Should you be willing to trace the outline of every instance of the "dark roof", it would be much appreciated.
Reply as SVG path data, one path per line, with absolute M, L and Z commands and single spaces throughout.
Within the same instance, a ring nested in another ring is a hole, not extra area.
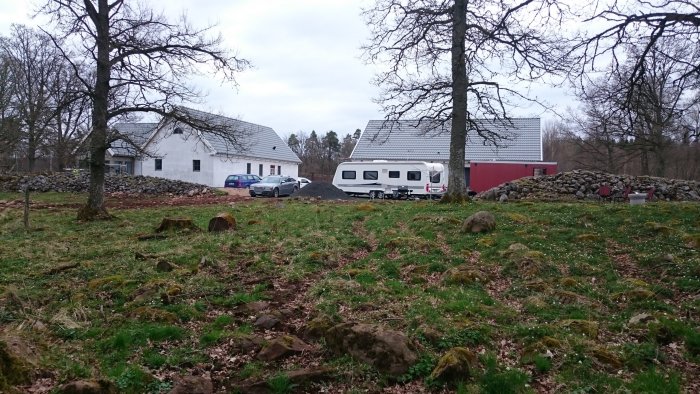
M 450 122 L 444 125 L 432 127 L 424 123 L 407 120 L 396 121 L 370 120 L 367 125 L 350 158 L 354 160 L 374 160 L 379 159 L 396 160 L 449 161 L 450 132 Z M 487 120 L 478 120 L 484 128 L 498 133 L 507 138 L 499 142 L 499 146 L 484 143 L 482 138 L 472 131 L 468 132 L 465 156 L 465 160 L 470 161 L 496 160 L 501 161 L 542 161 L 541 148 L 540 118 L 515 118 L 508 124 Z
M 243 151 L 239 151 L 228 142 L 223 136 L 210 133 L 202 132 L 200 136 L 217 154 L 228 155 L 241 155 L 253 157 L 302 163 L 298 157 L 272 128 L 251 123 L 223 116 L 187 108 L 179 108 L 184 111 L 195 117 L 220 125 L 225 125 L 231 128 L 235 132 L 240 132 L 242 139 L 241 143 L 246 149 Z
M 148 139 L 159 123 L 117 123 L 112 127 L 124 138 L 120 138 L 110 144 L 110 148 L 113 156 L 121 156 L 132 157 L 137 155 L 138 151 Z

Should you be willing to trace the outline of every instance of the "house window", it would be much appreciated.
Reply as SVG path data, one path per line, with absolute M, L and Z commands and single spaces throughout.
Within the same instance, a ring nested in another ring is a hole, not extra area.
M 270 165 L 270 170 L 269 175 L 275 175 L 275 165 Z
M 183 134 L 183 130 L 180 128 L 178 127 L 173 130 L 173 134 Z
M 342 171 L 342 179 L 356 179 L 356 172 L 354 171 Z
M 263 164 L 259 164 L 259 173 L 258 175 L 262 177 L 263 175 Z
M 281 175 L 281 169 L 282 167 L 278 165 L 277 168 L 277 175 Z
M 251 163 L 247 163 L 246 172 L 246 174 L 251 174 L 251 167 L 252 167 Z
M 364 171 L 363 174 L 363 179 L 368 180 L 377 180 L 378 178 L 378 171 Z
M 388 173 L 388 177 L 391 178 L 400 178 L 400 171 L 389 171 Z
M 155 171 L 161 171 L 162 169 L 162 159 L 157 158 L 156 160 L 155 158 Z
M 546 168 L 534 168 L 533 171 L 533 175 L 536 176 L 542 176 L 547 174 L 546 172 Z
M 419 171 L 407 171 L 407 180 L 412 181 L 420 181 L 421 179 L 421 172 Z
M 193 172 L 199 172 L 200 170 L 200 160 L 194 160 L 192 161 L 193 167 Z

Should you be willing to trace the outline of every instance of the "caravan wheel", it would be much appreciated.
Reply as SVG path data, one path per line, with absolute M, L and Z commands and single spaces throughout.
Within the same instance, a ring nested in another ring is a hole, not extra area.
M 384 192 L 382 191 L 376 191 L 375 194 L 375 198 L 380 199 L 384 199 Z

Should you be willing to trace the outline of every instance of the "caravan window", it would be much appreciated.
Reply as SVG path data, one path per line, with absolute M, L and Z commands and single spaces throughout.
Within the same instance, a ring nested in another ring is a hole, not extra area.
M 400 171 L 389 171 L 388 173 L 388 177 L 391 178 L 400 178 Z
M 364 171 L 363 174 L 363 179 L 368 180 L 378 180 L 378 171 Z
M 421 172 L 419 171 L 408 171 L 407 174 L 407 180 L 412 181 L 420 181 L 421 179 Z
M 430 179 L 431 183 L 440 183 L 441 181 L 441 173 L 437 171 L 431 171 L 430 174 Z
M 342 171 L 342 179 L 356 179 L 356 172 L 354 171 Z

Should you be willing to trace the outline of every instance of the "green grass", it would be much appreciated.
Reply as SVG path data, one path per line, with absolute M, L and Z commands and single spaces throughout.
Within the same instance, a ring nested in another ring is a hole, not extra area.
M 231 347 L 246 338 L 265 335 L 253 326 L 257 313 L 245 311 L 246 303 L 268 301 L 276 308 L 294 307 L 293 317 L 324 314 L 333 318 L 379 324 L 404 332 L 420 345 L 420 360 L 403 379 L 435 388 L 427 379 L 438 358 L 451 347 L 462 346 L 493 356 L 481 357 L 479 372 L 465 382 L 450 382 L 446 388 L 460 392 L 529 392 L 534 378 L 542 375 L 573 392 L 681 392 L 699 377 L 673 367 L 679 361 L 696 365 L 700 356 L 700 304 L 696 298 L 700 285 L 700 252 L 686 247 L 685 235 L 700 233 L 700 205 L 692 204 L 653 203 L 635 207 L 621 204 L 525 203 L 444 205 L 431 202 L 321 203 L 315 204 L 286 200 L 281 205 L 267 199 L 231 206 L 169 207 L 113 211 L 115 220 L 91 223 L 76 223 L 74 204 L 82 202 L 84 195 L 36 194 L 31 199 L 50 206 L 31 210 L 31 232 L 23 229 L 21 208 L 0 211 L 0 325 L 19 332 L 41 349 L 41 364 L 62 382 L 76 378 L 107 377 L 126 392 L 165 392 L 174 382 L 153 378 L 171 370 L 205 366 L 234 383 L 249 379 L 265 382 L 275 393 L 297 389 L 282 371 L 306 366 L 275 363 L 221 361 L 236 356 Z M 361 363 L 320 352 L 311 356 L 315 363 L 337 369 L 329 384 L 372 392 L 395 382 Z M 166 238 L 138 241 L 138 235 L 151 234 L 164 216 L 187 216 L 205 230 L 209 219 L 221 211 L 231 212 L 239 223 L 236 232 L 212 235 L 204 232 L 168 234 Z M 497 230 L 489 234 L 461 234 L 461 221 L 478 210 L 489 210 L 496 216 Z M 487 280 L 465 284 L 448 280 L 450 273 L 459 268 L 479 271 Z M 620 366 L 605 365 L 590 352 L 600 347 L 619 357 Z M 597 337 L 569 325 L 572 319 L 598 324 Z M 155 267 L 160 259 L 178 266 L 171 272 L 158 272 Z M 525 244 L 529 252 L 519 255 L 506 252 L 513 243 Z M 652 315 L 646 322 L 632 327 L 628 319 L 641 313 Z M 2 193 L 0 200 L 16 200 L 20 194 Z M 198 266 L 203 257 L 215 263 L 215 268 Z M 80 265 L 56 272 L 50 270 L 73 262 Z M 439 333 L 436 339 L 423 335 L 426 329 Z M 38 320 L 45 330 L 29 329 Z

